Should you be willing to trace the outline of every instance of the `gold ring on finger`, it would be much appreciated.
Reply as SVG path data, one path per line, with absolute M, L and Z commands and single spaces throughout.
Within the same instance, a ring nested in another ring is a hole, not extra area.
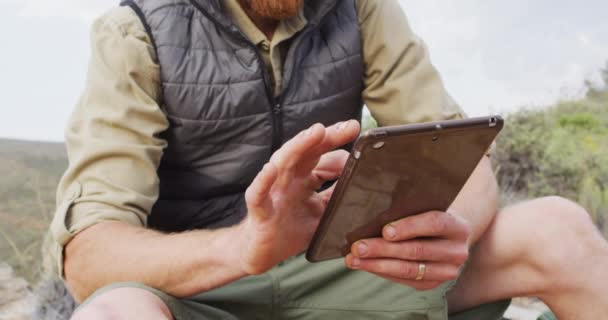
M 417 272 L 415 280 L 419 281 L 423 280 L 426 272 L 427 267 L 425 263 L 420 263 L 418 266 L 418 272 Z

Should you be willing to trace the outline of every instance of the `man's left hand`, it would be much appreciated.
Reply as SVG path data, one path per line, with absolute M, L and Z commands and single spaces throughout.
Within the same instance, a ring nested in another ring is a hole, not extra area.
M 470 227 L 464 218 L 449 212 L 430 211 L 422 214 L 411 216 L 389 224 L 383 228 L 382 237 L 357 241 L 351 246 L 351 252 L 346 258 L 346 265 L 351 269 L 367 271 L 387 279 L 421 290 L 429 290 L 437 287 L 443 283 L 457 278 L 459 273 L 460 269 L 468 258 Z

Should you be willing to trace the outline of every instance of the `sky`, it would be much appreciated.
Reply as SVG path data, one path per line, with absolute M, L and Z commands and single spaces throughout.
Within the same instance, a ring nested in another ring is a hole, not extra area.
M 510 112 L 522 107 L 538 107 L 547 105 L 559 99 L 573 98 L 581 94 L 582 83 L 587 79 L 598 81 L 598 70 L 608 62 L 608 0 L 501 0 L 400 0 L 413 29 L 429 46 L 433 62 L 442 74 L 447 88 L 470 116 Z M 89 30 L 93 20 L 118 2 L 111 0 L 0 0 L 0 91 L 2 98 L 0 105 L 0 136 L 20 139 L 62 141 L 65 124 L 83 88 L 89 53 Z

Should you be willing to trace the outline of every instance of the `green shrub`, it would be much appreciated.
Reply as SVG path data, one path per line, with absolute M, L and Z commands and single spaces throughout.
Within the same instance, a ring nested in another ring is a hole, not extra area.
M 529 198 L 553 194 L 570 198 L 585 207 L 604 234 L 608 236 L 608 95 L 596 88 L 586 98 L 576 101 L 566 101 L 542 110 L 526 109 L 506 116 L 506 125 L 498 140 L 498 146 L 495 158 L 496 173 L 505 195 L 514 195 L 518 198 Z

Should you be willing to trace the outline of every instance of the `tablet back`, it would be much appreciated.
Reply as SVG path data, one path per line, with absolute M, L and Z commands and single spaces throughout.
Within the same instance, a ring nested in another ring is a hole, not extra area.
M 456 197 L 475 168 L 489 148 L 503 125 L 503 120 L 499 117 L 487 117 L 370 129 L 357 140 L 307 253 L 307 259 L 313 262 L 342 257 L 349 253 L 351 245 L 358 240 L 381 236 L 381 231 L 384 225 L 408 216 L 433 210 L 446 211 Z

